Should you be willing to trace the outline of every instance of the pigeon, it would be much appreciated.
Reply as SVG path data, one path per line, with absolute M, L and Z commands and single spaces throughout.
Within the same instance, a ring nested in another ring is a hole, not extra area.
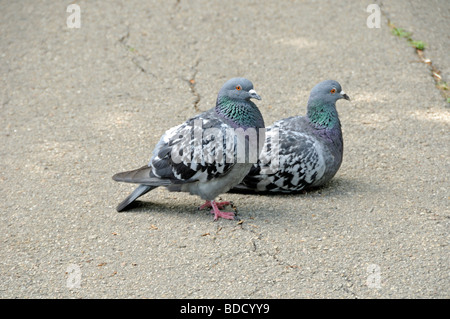
M 341 88 L 341 84 L 333 80 L 326 80 L 316 85 L 311 91 L 307 106 L 307 116 L 296 116 L 283 119 L 276 122 L 271 126 L 266 128 L 266 141 L 257 163 L 253 165 L 249 173 L 240 184 L 233 189 L 239 191 L 290 193 L 323 185 L 334 177 L 341 165 L 343 156 L 343 140 L 340 122 L 336 108 L 336 101 L 340 99 L 351 100 Z
M 225 83 L 219 92 L 215 107 L 192 118 L 183 123 L 168 130 L 163 134 L 153 151 L 149 164 L 135 170 L 114 174 L 113 180 L 123 182 L 140 184 L 137 188 L 116 207 L 119 212 L 126 210 L 139 197 L 160 186 L 166 187 L 169 191 L 184 192 L 199 196 L 206 201 L 199 209 L 210 208 L 215 220 L 219 218 L 234 219 L 236 215 L 232 212 L 224 212 L 220 210 L 231 202 L 216 202 L 215 198 L 220 194 L 228 192 L 232 187 L 239 184 L 257 161 L 265 139 L 265 127 L 263 117 L 259 109 L 250 99 L 261 99 L 254 89 L 252 82 L 244 78 L 232 78 Z M 243 155 L 237 152 L 248 146 L 249 151 Z M 256 154 L 251 162 L 250 150 L 255 150 Z

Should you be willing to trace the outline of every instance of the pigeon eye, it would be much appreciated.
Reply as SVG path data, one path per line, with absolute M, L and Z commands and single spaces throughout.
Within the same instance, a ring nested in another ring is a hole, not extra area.
M 333 95 L 336 91 L 336 90 L 335 88 L 331 89 L 330 93 L 331 92 Z
M 237 87 L 236 85 L 236 90 L 240 91 L 242 89 L 240 85 L 238 85 Z

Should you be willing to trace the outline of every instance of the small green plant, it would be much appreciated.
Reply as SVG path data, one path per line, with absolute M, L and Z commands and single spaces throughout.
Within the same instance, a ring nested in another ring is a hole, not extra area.
M 409 39 L 411 35 L 411 33 L 404 30 L 405 29 L 393 27 L 392 30 L 392 34 L 396 36 L 404 38 L 408 38 Z
M 398 28 L 396 27 L 392 24 L 390 24 L 392 34 L 401 38 L 404 38 L 415 48 L 422 51 L 426 48 L 426 44 L 422 41 L 413 40 L 411 36 L 412 36 L 412 33 L 407 31 L 402 28 Z
M 426 46 L 426 44 L 422 41 L 418 41 L 412 40 L 410 41 L 409 41 L 412 46 L 419 50 L 424 50 Z
M 437 83 L 439 89 L 447 91 L 448 90 L 448 86 L 447 82 L 443 81 L 439 81 L 438 84 Z

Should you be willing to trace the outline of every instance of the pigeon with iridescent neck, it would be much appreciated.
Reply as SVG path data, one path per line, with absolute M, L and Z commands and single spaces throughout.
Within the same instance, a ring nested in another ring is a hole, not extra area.
M 216 202 L 215 198 L 220 194 L 225 193 L 241 182 L 258 158 L 259 150 L 252 163 L 249 156 L 240 156 L 245 160 L 237 161 L 236 151 L 246 142 L 250 149 L 261 150 L 263 145 L 259 145 L 259 134 L 264 142 L 264 120 L 258 108 L 250 99 L 260 99 L 251 82 L 244 78 L 233 78 L 226 82 L 219 92 L 215 107 L 192 118 L 181 124 L 166 131 L 163 135 L 153 151 L 149 164 L 136 170 L 119 173 L 112 177 L 116 181 L 140 184 L 129 196 L 118 205 L 117 211 L 127 210 L 136 199 L 157 187 L 164 186 L 170 191 L 186 192 L 199 196 L 207 202 L 199 208 L 211 208 L 215 221 L 219 218 L 234 219 L 234 213 L 219 211 L 230 202 Z M 253 130 L 258 138 L 251 139 L 245 135 L 241 138 L 236 138 L 233 131 L 248 132 Z
M 323 185 L 334 177 L 341 165 L 343 156 L 343 140 L 340 122 L 336 108 L 336 101 L 340 99 L 350 100 L 348 96 L 342 91 L 341 86 L 337 81 L 327 80 L 316 85 L 311 91 L 307 107 L 307 115 L 291 117 L 277 121 L 266 130 L 266 143 L 261 153 L 258 163 L 254 165 L 241 184 L 233 189 L 238 190 L 247 190 L 259 192 L 271 192 L 290 193 Z

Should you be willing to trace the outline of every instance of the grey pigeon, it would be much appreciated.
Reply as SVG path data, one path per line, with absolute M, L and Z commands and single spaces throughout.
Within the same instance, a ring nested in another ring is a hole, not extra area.
M 280 120 L 266 129 L 266 144 L 261 153 L 258 163 L 254 165 L 241 184 L 235 187 L 235 190 L 248 190 L 262 192 L 273 192 L 288 193 L 295 192 L 305 189 L 320 186 L 331 180 L 341 166 L 343 155 L 343 140 L 340 121 L 336 109 L 336 101 L 343 98 L 350 101 L 338 82 L 331 80 L 327 80 L 316 85 L 311 91 L 307 107 L 307 115 L 291 117 Z
M 260 150 L 262 146 L 258 139 L 251 140 L 247 135 L 239 139 L 228 133 L 240 130 L 244 132 L 253 130 L 262 135 L 261 141 L 264 141 L 264 120 L 258 108 L 250 99 L 261 99 L 253 88 L 253 84 L 245 78 L 232 78 L 224 84 L 219 93 L 215 107 L 192 118 L 181 124 L 166 131 L 163 135 L 153 151 L 149 164 L 136 170 L 119 173 L 112 177 L 116 181 L 140 184 L 127 198 L 118 205 L 117 211 L 124 211 L 139 197 L 159 186 L 164 186 L 170 191 L 179 191 L 197 195 L 207 202 L 198 209 L 210 207 L 216 221 L 219 217 L 234 220 L 234 213 L 219 211 L 230 202 L 214 202 L 217 196 L 228 191 L 234 186 L 240 183 L 249 171 L 253 164 L 257 162 L 259 151 L 252 163 L 249 156 L 245 156 L 244 160 L 237 161 L 237 150 L 244 143 L 248 144 L 249 149 L 255 148 Z

